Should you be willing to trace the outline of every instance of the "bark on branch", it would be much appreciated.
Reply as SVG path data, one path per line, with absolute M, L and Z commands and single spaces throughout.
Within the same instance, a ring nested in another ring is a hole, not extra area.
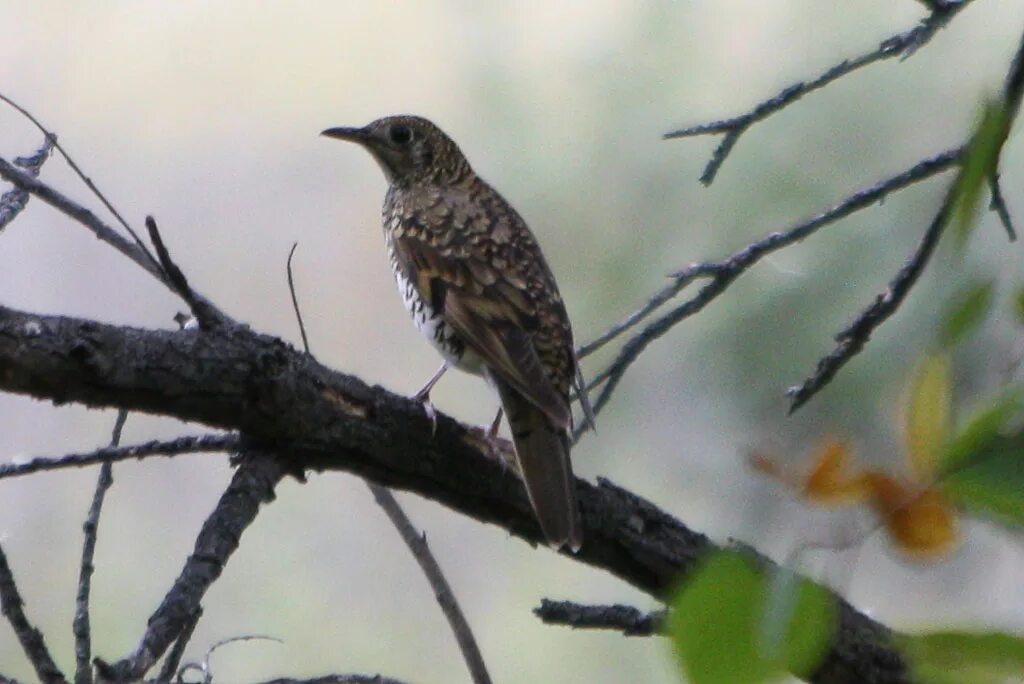
M 419 403 L 327 368 L 278 339 L 257 333 L 246 327 L 230 325 L 211 331 L 144 330 L 67 317 L 34 315 L 0 306 L 0 389 L 48 400 L 156 413 L 240 432 L 254 445 L 280 455 L 290 470 L 346 470 L 387 486 L 416 492 L 473 518 L 499 526 L 531 543 L 543 541 L 518 477 L 490 453 L 479 431 L 438 413 L 435 433 Z M 577 480 L 586 542 L 580 552 L 569 557 L 605 570 L 655 596 L 664 597 L 714 544 L 638 496 L 601 479 L 595 484 Z M 843 625 L 816 682 L 906 682 L 903 661 L 887 643 L 889 632 L 838 597 Z

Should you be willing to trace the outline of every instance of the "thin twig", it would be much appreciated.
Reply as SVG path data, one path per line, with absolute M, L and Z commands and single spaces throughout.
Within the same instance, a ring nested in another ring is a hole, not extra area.
M 203 596 L 220 575 L 226 563 L 239 544 L 243 533 L 255 518 L 261 504 L 273 500 L 275 486 L 287 473 L 285 464 L 269 454 L 248 448 L 228 487 L 205 522 L 196 540 L 194 549 L 177 579 L 149 620 L 144 634 L 134 651 L 128 656 L 114 664 L 109 664 L 97 658 L 94 662 L 100 674 L 106 679 L 116 682 L 138 680 L 155 664 L 186 629 L 200 607 Z
M 279 678 L 259 683 L 260 684 L 408 684 L 410 683 L 379 675 L 349 674 L 335 674 L 305 679 L 289 678 Z
M 166 285 L 170 285 L 157 262 L 143 249 L 139 245 L 128 240 L 98 217 L 92 211 L 64 195 L 50 186 L 12 165 L 4 159 L 0 159 L 0 177 L 35 196 L 68 216 L 92 231 L 97 238 L 109 244 Z
M 801 384 L 788 389 L 786 393 L 791 400 L 789 412 L 793 413 L 830 381 L 842 366 L 863 349 L 874 330 L 896 311 L 920 276 L 931 257 L 948 221 L 957 196 L 957 184 L 952 183 L 939 209 L 912 255 L 899 270 L 884 292 L 878 295 L 872 304 L 862 311 L 850 325 L 835 336 L 837 345 L 832 352 L 820 359 L 814 373 Z
M 311 354 L 311 350 L 303 321 L 299 304 L 296 297 L 292 267 L 292 260 L 299 242 L 294 242 L 288 256 L 286 266 L 288 284 L 292 302 L 303 344 L 303 347 L 307 354 Z
M 585 605 L 567 601 L 555 601 L 543 599 L 541 605 L 533 610 L 534 614 L 546 624 L 565 625 L 573 628 L 600 629 L 620 631 L 626 636 L 648 636 L 661 634 L 666 613 L 662 610 L 645 613 L 634 607 L 617 604 L 613 605 Z
M 802 81 L 789 86 L 774 96 L 759 103 L 747 113 L 728 119 L 715 121 L 672 131 L 663 135 L 664 139 L 671 139 L 709 134 L 725 134 L 714 151 L 700 178 L 703 185 L 710 185 L 730 152 L 743 133 L 754 124 L 763 120 L 810 93 L 825 87 L 835 81 L 859 69 L 874 63 L 899 56 L 906 59 L 924 45 L 960 11 L 973 0 L 963 0 L 959 2 L 935 2 L 931 14 L 910 30 L 895 35 L 882 42 L 876 49 L 852 59 L 845 60 L 831 67 L 811 81 Z
M 99 239 L 113 247 L 149 273 L 174 293 L 178 294 L 177 290 L 156 260 L 146 251 L 142 250 L 96 216 L 92 211 L 64 195 L 50 186 L 18 168 L 0 157 L 0 177 L 35 196 L 87 228 Z M 219 310 L 209 301 L 193 291 L 193 295 L 196 301 L 201 303 L 207 313 L 217 318 L 218 322 L 227 323 L 233 322 L 231 318 Z
M 30 195 L 25 190 L 16 187 L 0 196 L 0 232 L 27 206 Z M 25 157 L 19 157 L 14 160 L 14 165 L 20 167 L 33 177 L 37 177 L 44 162 L 49 158 L 53 143 L 52 139 L 47 137 L 42 145 L 33 155 Z
M 436 599 L 448 621 L 470 673 L 474 684 L 491 684 L 491 679 L 471 629 L 437 561 L 429 549 L 425 537 L 418 533 L 392 493 L 385 487 L 366 481 L 375 499 L 387 515 L 416 560 L 432 588 Z
M 177 678 L 179 682 L 184 681 L 184 674 L 189 671 L 194 670 L 202 673 L 202 684 L 212 684 L 214 678 L 210 660 L 214 652 L 227 645 L 242 642 L 256 640 L 265 640 L 280 643 L 284 643 L 280 638 L 264 635 L 242 635 L 220 640 L 208 648 L 201 662 L 190 662 L 183 665 L 177 670 Z
M 663 335 L 677 323 L 696 313 L 723 292 L 738 277 L 766 255 L 806 238 L 821 228 L 842 219 L 883 199 L 891 193 L 905 188 L 956 166 L 964 148 L 954 148 L 919 162 L 907 170 L 852 193 L 837 204 L 825 211 L 783 231 L 774 232 L 738 251 L 723 261 L 697 263 L 673 275 L 673 281 L 657 293 L 637 311 L 584 347 L 580 355 L 589 353 L 640 323 L 659 306 L 673 297 L 684 287 L 698 278 L 705 278 L 710 281 L 692 297 L 648 324 L 626 342 L 613 361 L 592 379 L 590 388 L 605 383 L 594 404 L 595 412 L 600 412 L 607 403 L 626 371 L 651 342 Z
M 959 182 L 950 185 L 939 209 L 911 257 L 897 273 L 885 291 L 877 296 L 874 302 L 861 312 L 853 322 L 836 336 L 837 346 L 827 355 L 819 360 L 816 371 L 800 385 L 790 388 L 787 393 L 791 400 L 789 412 L 795 411 L 833 378 L 837 371 L 862 349 L 876 328 L 895 312 L 918 279 L 934 251 L 959 197 Z M 1022 36 L 1006 78 L 1003 95 L 1003 104 L 1007 119 L 1006 126 L 1010 126 L 1019 109 L 1024 90 L 1024 34 Z M 998 168 L 998 157 L 992 168 Z
M 30 623 L 23 610 L 23 603 L 5 554 L 0 545 L 0 606 L 12 627 L 24 651 L 40 680 L 46 684 L 67 684 L 66 680 L 54 661 L 47 648 L 42 633 Z
M 174 642 L 164 661 L 157 679 L 157 684 L 169 684 L 178 672 L 180 663 L 187 645 L 202 614 L 202 610 L 200 607 L 186 623 L 183 630 Z
M 83 529 L 84 538 L 73 624 L 76 660 L 75 684 L 92 684 L 89 600 L 91 588 L 91 578 L 94 571 L 93 561 L 98 531 L 98 522 L 106 492 L 113 483 L 111 462 L 102 462 L 93 498 Z M 129 413 L 122 408 L 118 413 L 112 433 L 110 448 L 119 447 L 123 427 Z
M 0 93 L 0 100 L 6 103 L 24 116 L 38 128 L 53 144 L 74 172 L 94 194 L 125 229 L 129 233 L 138 249 L 146 256 L 151 264 L 155 266 L 156 261 L 144 243 L 125 220 L 93 182 L 80 168 L 59 142 L 56 135 L 43 126 L 31 113 L 8 97 Z
M 135 445 L 123 447 L 105 447 L 90 452 L 70 454 L 57 457 L 35 457 L 21 463 L 9 464 L 0 464 L 0 479 L 21 476 L 43 471 L 89 466 L 101 463 L 111 463 L 133 459 L 142 459 L 154 456 L 172 456 L 186 453 L 234 451 L 241 446 L 241 438 L 235 434 L 225 435 L 207 435 L 185 436 L 166 441 L 154 440 Z
M 390 490 L 385 487 L 365 480 L 376 502 L 382 508 L 419 565 L 432 589 L 436 599 L 453 632 L 474 684 L 491 684 L 491 680 L 481 653 L 468 622 L 438 562 L 428 547 L 425 537 L 416 530 L 410 519 Z M 297 243 L 292 246 L 287 262 L 288 285 L 294 310 L 306 353 L 311 354 L 292 275 L 291 262 Z
M 189 284 L 182 270 L 174 263 L 164 243 L 155 220 L 152 216 L 146 216 L 145 223 L 148 233 L 156 251 L 160 266 L 174 292 L 180 296 L 188 305 L 200 328 L 204 330 L 210 330 L 226 322 L 225 317 L 209 302 L 198 296 Z
M 992 174 L 988 177 L 991 198 L 988 210 L 996 212 L 1007 234 L 1009 241 L 1014 242 L 1017 240 L 1017 234 L 1007 205 L 1001 191 L 1000 174 L 997 172 Z

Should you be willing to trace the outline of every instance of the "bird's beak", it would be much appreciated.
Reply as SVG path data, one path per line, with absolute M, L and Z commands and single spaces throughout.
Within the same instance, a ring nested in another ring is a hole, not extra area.
M 361 143 L 365 142 L 367 135 L 365 128 L 339 127 L 334 127 L 322 131 L 321 135 L 328 137 L 352 142 Z

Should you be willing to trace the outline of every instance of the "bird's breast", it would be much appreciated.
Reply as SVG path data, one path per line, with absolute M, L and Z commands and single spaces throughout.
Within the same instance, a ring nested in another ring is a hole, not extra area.
M 441 312 L 434 309 L 429 301 L 421 296 L 412 274 L 407 273 L 398 258 L 395 248 L 393 234 L 386 223 L 385 228 L 385 237 L 389 259 L 403 303 L 418 330 L 447 361 L 459 369 L 476 374 L 482 374 L 482 361 L 476 353 L 466 347 L 464 342 L 452 326 L 446 323 Z

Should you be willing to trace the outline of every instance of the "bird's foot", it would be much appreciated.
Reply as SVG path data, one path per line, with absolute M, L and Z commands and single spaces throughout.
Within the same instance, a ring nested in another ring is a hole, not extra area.
M 425 415 L 431 423 L 431 433 L 432 437 L 436 435 L 437 423 L 436 411 L 430 399 L 430 393 L 433 387 L 437 382 L 445 373 L 450 365 L 446 361 L 438 370 L 427 382 L 424 386 L 413 395 L 412 399 L 418 402 L 422 405 Z
M 436 436 L 437 424 L 437 414 L 433 404 L 430 398 L 429 389 L 425 392 L 421 391 L 413 395 L 412 399 L 420 404 L 426 417 L 430 421 L 431 427 L 431 437 Z
M 503 411 L 500 407 L 495 418 L 488 426 L 481 426 L 479 429 L 482 436 L 482 448 L 492 460 L 497 461 L 505 471 L 511 470 L 518 473 L 518 469 L 515 459 L 514 449 L 510 448 L 510 444 L 498 437 Z

